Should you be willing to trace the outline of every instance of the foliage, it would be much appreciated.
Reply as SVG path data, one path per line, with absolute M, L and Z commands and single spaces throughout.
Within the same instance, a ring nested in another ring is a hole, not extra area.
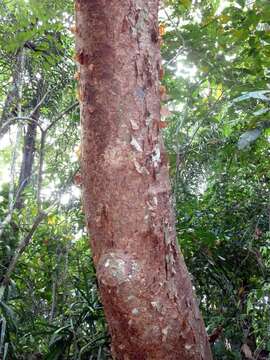
M 171 113 L 164 123 L 164 137 L 168 152 L 177 218 L 177 232 L 181 248 L 192 276 L 209 334 L 215 334 L 216 329 L 222 329 L 212 344 L 216 360 L 242 359 L 249 349 L 258 360 L 266 359 L 270 351 L 269 335 L 269 271 L 270 267 L 269 180 L 269 119 L 270 11 L 268 1 L 261 0 L 209 1 L 189 1 L 164 0 L 160 12 L 162 47 L 165 74 L 162 83 L 167 92 L 163 97 L 164 114 Z M 85 231 L 78 186 L 79 172 L 79 113 L 75 98 L 76 88 L 74 77 L 75 66 L 72 60 L 74 38 L 69 29 L 73 21 L 73 5 L 71 1 L 3 0 L 0 5 L 0 147 L 0 221 L 11 215 L 0 238 L 0 359 L 109 359 L 109 342 L 104 317 L 98 296 L 94 269 Z M 4 277 L 19 248 L 30 232 L 38 215 L 43 212 L 47 214 L 38 225 L 20 255 L 8 280 Z M 20 184 L 25 156 L 34 156 L 24 185 Z M 33 140 L 30 151 L 25 144 L 28 135 Z M 34 118 L 38 125 L 31 128 L 32 122 L 19 116 Z M 18 78 L 18 67 L 23 65 L 23 79 Z M 19 63 L 23 52 L 24 64 Z M 17 141 L 15 132 L 20 129 Z M 9 171 L 13 163 L 15 171 Z
M 219 1 L 195 3 L 185 2 L 179 8 L 174 1 L 167 1 L 163 22 L 167 28 L 163 48 L 163 55 L 166 60 L 166 75 L 164 80 L 169 96 L 168 105 L 172 113 L 165 136 L 171 162 L 171 172 L 174 179 L 174 190 L 176 195 L 177 227 L 181 247 L 194 280 L 209 333 L 220 327 L 223 331 L 216 340 L 213 349 L 217 359 L 241 359 L 246 345 L 258 359 L 269 352 L 269 229 L 269 77 L 269 26 L 270 16 L 268 2 L 258 1 L 253 2 L 235 1 L 225 6 Z

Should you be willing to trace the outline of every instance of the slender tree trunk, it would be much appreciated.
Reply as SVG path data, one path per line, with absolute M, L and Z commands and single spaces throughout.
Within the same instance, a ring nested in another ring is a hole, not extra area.
M 54 320 L 56 311 L 57 301 L 57 281 L 53 276 L 52 278 L 52 301 L 50 315 L 50 322 L 52 322 Z
M 12 113 L 18 115 L 18 100 L 20 96 L 20 91 L 21 84 L 22 72 L 24 65 L 24 49 L 19 49 L 16 54 L 13 74 L 12 75 L 12 82 L 9 90 L 8 90 L 4 105 L 2 111 L 0 119 L 0 123 L 1 133 L 3 135 L 9 130 L 9 126 L 2 128 L 3 125 L 9 116 L 10 118 Z
M 40 107 L 42 103 L 48 92 L 42 97 L 43 85 L 43 79 L 40 79 L 37 84 L 36 94 L 35 99 L 33 103 L 34 109 L 31 113 L 31 117 L 33 121 L 28 123 L 26 127 L 26 132 L 24 138 L 24 144 L 23 149 L 21 169 L 20 170 L 19 185 L 22 189 L 21 190 L 21 194 L 25 188 L 29 183 L 32 172 L 34 161 L 36 143 L 37 129 L 38 124 L 40 115 Z M 18 207 L 22 206 L 23 200 L 21 196 L 18 201 Z
M 18 186 L 20 189 L 20 194 L 17 201 L 15 205 L 16 208 L 21 209 L 23 206 L 23 194 L 22 196 L 23 191 L 29 183 L 32 173 L 32 169 L 34 161 L 35 149 L 37 130 L 37 122 L 32 122 L 27 125 L 26 132 L 24 138 L 24 143 L 22 161 Z M 39 109 L 33 116 L 34 121 L 39 119 Z
M 17 126 L 15 138 L 14 145 L 10 167 L 10 174 L 9 197 L 9 204 L 8 206 L 9 210 L 3 221 L 0 221 L 0 238 L 2 237 L 5 227 L 11 222 L 16 203 L 18 198 L 20 194 L 20 188 L 16 191 L 15 187 L 16 169 L 16 164 L 17 160 L 21 134 L 21 126 L 19 123 Z M 23 77 L 25 65 L 25 56 L 24 49 L 19 49 L 17 57 L 17 72 L 16 83 L 17 109 L 16 109 L 18 117 L 22 117 L 22 98 L 24 81 Z M 0 125 L 1 135 L 3 130 Z
M 84 205 L 87 225 L 91 236 L 91 243 L 102 300 L 112 339 L 112 352 L 115 359 L 155 359 L 208 360 L 212 359 L 205 329 L 194 297 L 190 277 L 176 243 L 176 238 L 167 163 L 159 130 L 160 118 L 159 77 L 161 66 L 158 27 L 158 0 L 131 0 L 127 1 L 111 0 L 77 0 L 77 35 L 76 58 L 80 65 L 80 78 L 79 97 L 81 101 L 82 139 L 82 173 Z

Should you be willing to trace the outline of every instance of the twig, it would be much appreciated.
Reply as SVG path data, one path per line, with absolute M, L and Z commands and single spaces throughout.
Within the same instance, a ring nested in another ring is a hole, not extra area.
M 19 116 L 11 118 L 10 119 L 6 121 L 0 129 L 0 136 L 4 135 L 5 133 L 6 128 L 13 124 L 15 121 L 20 120 L 25 121 L 31 123 L 33 122 L 36 123 L 39 128 L 41 128 L 41 126 L 38 121 L 34 119 L 30 116 Z
M 39 122 L 32 117 L 35 111 L 40 107 L 42 103 L 45 99 L 45 96 L 47 96 L 48 92 L 47 92 L 41 101 L 28 116 L 19 116 L 8 119 L 3 125 L 0 129 L 0 136 L 4 135 L 5 133 L 6 128 L 12 124 L 17 120 L 20 120 L 30 122 L 35 122 L 40 129 L 42 130 L 42 128 Z M 79 105 L 79 103 L 77 102 L 69 106 L 69 107 L 59 114 L 56 117 L 48 126 L 47 128 L 42 131 L 45 131 L 50 130 L 56 123 L 58 121 L 65 115 Z
M 37 216 L 28 234 L 21 240 L 16 249 L 14 253 L 14 255 L 11 261 L 3 278 L 3 283 L 6 284 L 9 282 L 10 277 L 16 266 L 18 260 L 21 255 L 30 242 L 35 232 L 39 225 L 46 216 L 47 218 L 47 213 L 43 212 L 40 212 Z
M 13 213 L 15 208 L 15 204 L 16 204 L 19 197 L 26 181 L 28 180 L 26 178 L 20 185 L 19 189 L 17 191 L 14 201 L 13 200 L 12 205 L 9 209 L 9 211 L 5 218 L 0 224 L 0 239 L 2 235 L 4 230 L 5 226 L 9 224 L 12 218 Z
M 68 113 L 79 105 L 79 103 L 77 102 L 75 102 L 66 109 L 63 111 L 58 115 L 56 117 L 45 130 L 46 131 L 50 130 L 60 119 Z
M 29 115 L 25 116 L 19 116 L 8 119 L 2 126 L 0 129 L 0 136 L 5 133 L 6 128 L 10 126 L 14 122 L 17 120 L 22 120 L 30 122 L 34 122 L 38 125 L 37 126 L 41 127 L 40 123 L 36 120 L 33 117 L 37 110 L 39 110 L 39 109 L 44 102 L 47 96 L 51 90 L 48 90 L 43 97 L 31 112 Z
M 34 116 L 34 115 L 44 102 L 47 96 L 50 92 L 52 90 L 48 90 L 39 102 L 34 108 L 29 115 L 25 116 L 19 116 L 8 119 L 1 127 L 0 130 L 0 136 L 5 134 L 7 128 L 11 125 L 16 121 L 18 120 L 22 120 L 30 122 L 34 122 L 38 125 L 37 126 L 41 127 L 40 123 L 32 117 Z
M 171 59 L 164 63 L 165 66 L 168 66 L 176 61 L 177 59 L 185 49 L 182 45 L 178 50 L 175 56 Z
M 49 89 L 44 95 L 42 98 L 32 111 L 29 116 L 31 119 L 33 116 L 37 111 L 38 110 L 39 110 L 41 106 L 44 102 L 47 96 L 50 92 L 51 90 Z

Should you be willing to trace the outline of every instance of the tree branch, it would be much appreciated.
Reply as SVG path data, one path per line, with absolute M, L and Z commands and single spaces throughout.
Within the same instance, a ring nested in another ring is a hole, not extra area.
M 14 201 L 13 200 L 11 207 L 10 205 L 9 211 L 5 218 L 0 224 L 0 239 L 2 235 L 4 230 L 5 226 L 9 224 L 12 218 L 13 213 L 15 208 L 15 205 L 19 197 L 24 186 L 25 182 L 28 179 L 25 179 L 20 185 L 19 189 L 17 191 Z
M 45 130 L 46 131 L 50 130 L 60 119 L 71 111 L 79 105 L 79 103 L 77 102 L 75 102 L 66 109 L 56 116 L 56 117 L 51 123 Z
M 32 117 L 35 111 L 41 106 L 45 99 L 45 96 L 47 96 L 48 91 L 44 96 L 40 103 L 38 104 L 30 114 L 31 115 L 13 117 L 9 119 L 4 123 L 0 129 L 0 137 L 4 135 L 6 133 L 6 129 L 11 125 L 17 120 L 20 120 L 30 122 L 35 122 L 40 129 L 42 130 L 42 128 L 39 122 L 37 121 Z M 51 123 L 44 131 L 50 130 L 62 117 L 71 111 L 79 105 L 79 103 L 75 102 L 62 112 L 56 116 L 56 117 Z
M 18 260 L 21 255 L 30 242 L 35 232 L 39 225 L 46 216 L 47 218 L 47 213 L 43 212 L 40 212 L 35 219 L 35 220 L 28 234 L 21 240 L 16 249 L 13 257 L 2 280 L 3 283 L 6 284 L 9 282 L 10 277 L 16 266 Z
M 6 133 L 6 129 L 11 125 L 17 120 L 20 120 L 25 121 L 31 123 L 35 122 L 40 129 L 41 127 L 41 126 L 38 121 L 37 121 L 30 116 L 19 116 L 17 117 L 13 117 L 6 121 L 0 129 L 0 137 L 4 135 Z
M 44 95 L 32 111 L 29 116 L 31 118 L 33 117 L 35 113 L 39 110 L 41 106 L 44 102 L 47 96 L 50 92 L 51 90 L 49 89 Z

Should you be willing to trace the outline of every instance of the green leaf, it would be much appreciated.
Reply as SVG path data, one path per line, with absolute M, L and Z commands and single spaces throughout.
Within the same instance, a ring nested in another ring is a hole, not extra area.
M 249 99 L 254 98 L 252 99 L 257 99 L 267 101 L 269 102 L 270 100 L 270 98 L 264 95 L 270 93 L 270 90 L 259 90 L 261 91 L 246 92 L 242 95 L 238 97 L 233 100 L 234 103 L 243 101 Z

